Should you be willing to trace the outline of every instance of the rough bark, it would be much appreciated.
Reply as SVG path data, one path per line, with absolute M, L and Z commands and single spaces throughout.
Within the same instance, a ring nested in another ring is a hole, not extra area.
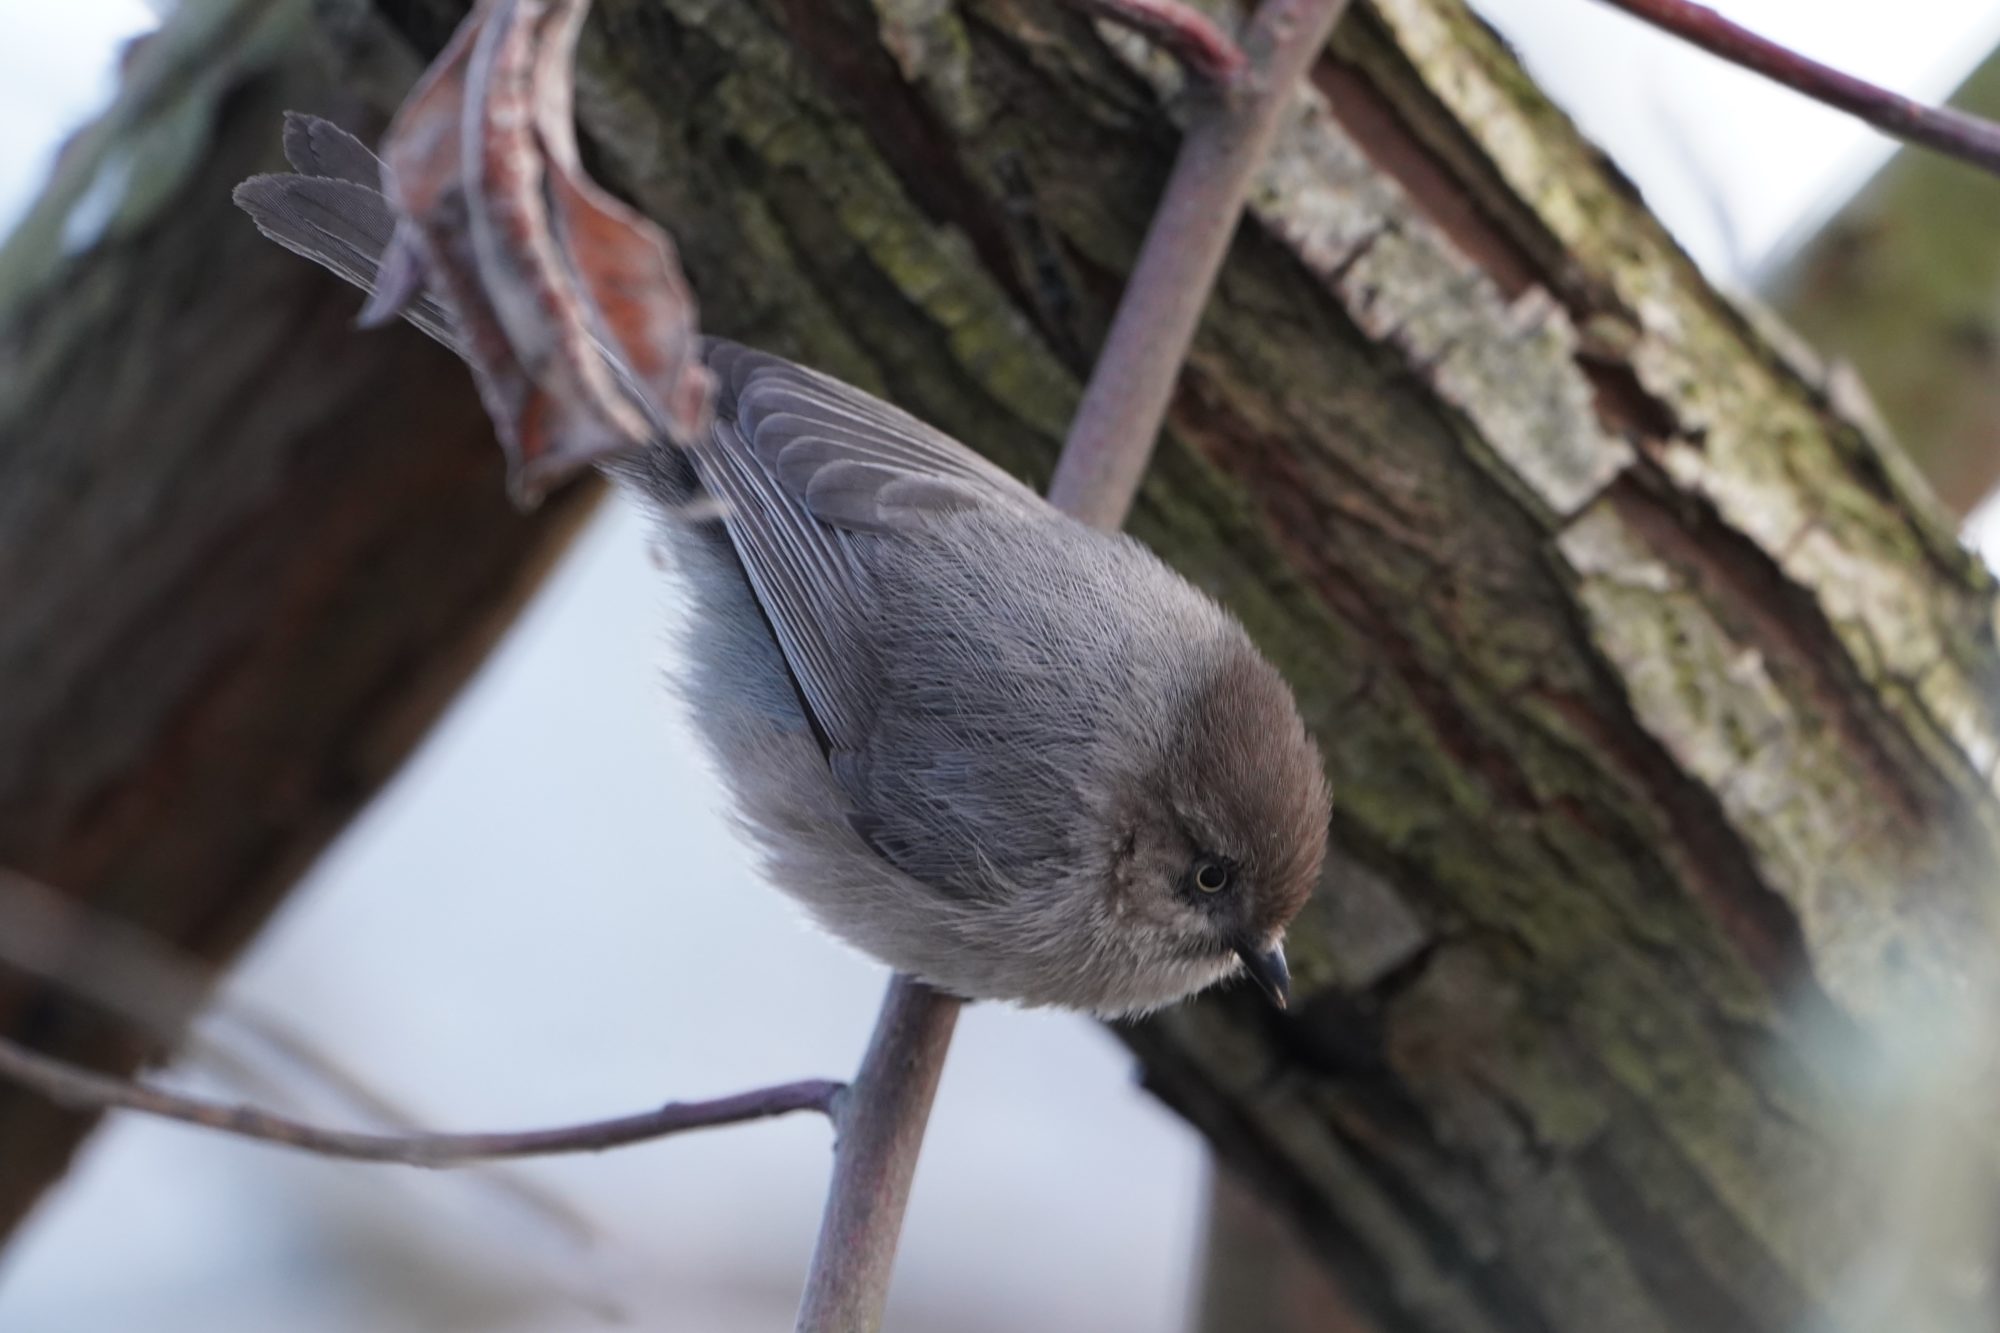
M 1968 513 L 2000 480 L 2000 227 L 2000 180 L 1918 150 L 1903 149 L 1762 285 L 1778 312 L 1822 353 L 1852 367 L 1901 443 L 1954 513 Z M 2000 118 L 2000 53 L 1993 54 L 1953 94 L 1952 105 L 1989 118 Z
M 1945 994 L 1987 960 L 1996 841 L 1993 590 L 1909 467 L 1703 282 L 1635 198 L 1456 0 L 1374 0 L 1350 13 L 1252 201 L 1131 527 L 1237 611 L 1295 684 L 1335 779 L 1337 857 L 1292 939 L 1297 1003 L 1285 1017 L 1228 993 L 1125 1030 L 1151 1081 L 1308 1237 L 1363 1327 L 1442 1330 L 1769 1329 L 1824 1309 L 1870 1226 L 1867 1188 L 1835 1170 L 1846 1125 L 1812 1056 L 1816 1033 L 1867 1034 L 1914 995 Z M 599 170 L 673 228 L 713 329 L 797 355 L 890 396 L 1028 475 L 1045 472 L 1171 156 L 1170 71 L 1051 0 L 601 0 L 585 48 L 579 100 Z M 419 49 L 436 49 L 458 12 L 443 0 L 374 0 Z M 358 14 L 365 0 L 321 0 L 322 17 Z
M 1822 390 L 1852 413 L 1876 414 L 1949 510 L 1962 517 L 2000 482 L 2000 233 L 1985 221 L 2000 214 L 2000 181 L 1921 148 L 1905 146 L 1847 201 L 1762 276 L 1759 292 L 1791 330 L 1769 329 L 1777 338 L 1805 337 L 1813 349 L 1794 353 L 1803 370 L 1818 357 Z M 1246 1310 L 1291 1333 L 1337 1326 L 1332 1298 L 1305 1299 L 1316 1278 L 1310 1253 L 1272 1233 L 1269 1215 L 1224 1176 L 1218 1176 L 1209 1204 L 1211 1216 L 1199 1327 L 1207 1333 L 1243 1328 Z M 1989 118 L 2000 118 L 2000 52 L 1963 81 L 1950 104 Z
M 456 361 L 410 331 L 374 340 L 353 334 L 354 293 L 270 247 L 230 204 L 229 189 L 247 173 L 277 166 L 277 117 L 290 105 L 355 118 L 365 104 L 339 91 L 298 6 L 190 0 L 166 33 L 136 53 L 117 109 L 67 150 L 58 178 L 0 256 L 0 861 L 219 960 L 247 938 L 314 855 L 387 777 L 473 667 L 589 502 L 588 488 L 525 521 L 504 503 L 490 430 Z M 17 1220 L 63 1164 L 85 1123 L 15 1089 L 0 1089 L 0 1230 Z M 76 1007 L 0 975 L 0 1023 L 10 1035 L 74 1059 L 127 1067 L 141 1052 Z

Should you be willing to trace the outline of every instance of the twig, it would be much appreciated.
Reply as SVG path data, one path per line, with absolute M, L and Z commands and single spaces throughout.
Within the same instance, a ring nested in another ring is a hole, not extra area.
M 564 1127 L 513 1132 L 395 1135 L 349 1132 L 320 1127 L 250 1107 L 201 1099 L 87 1071 L 0 1038 L 0 1076 L 75 1110 L 125 1109 L 333 1158 L 439 1168 L 499 1159 L 601 1151 L 698 1129 L 737 1124 L 805 1110 L 833 1116 L 844 1085 L 829 1080 L 805 1080 L 699 1102 L 669 1103 L 649 1112 Z
M 409 1113 L 280 1020 L 228 997 L 214 998 L 216 977 L 209 968 L 125 921 L 80 902 L 14 870 L 0 866 L 0 968 L 11 968 L 99 1008 L 164 1048 L 176 1048 L 192 1062 L 216 1072 L 245 1095 L 280 1106 L 296 1098 L 297 1088 L 227 1040 L 231 1029 L 274 1054 L 343 1106 L 385 1132 L 418 1133 L 418 1123 Z M 478 1182 L 501 1193 L 582 1244 L 595 1238 L 594 1225 L 558 1193 L 493 1163 L 478 1174 Z
M 1122 525 L 1152 450 L 1175 380 L 1258 166 L 1299 78 L 1319 51 L 1348 0 L 1264 0 L 1246 30 L 1247 69 L 1226 89 L 1216 87 L 1188 131 L 1064 448 L 1048 495 L 1052 503 L 1084 521 L 1110 529 Z M 925 1127 L 961 1002 L 901 975 L 892 979 L 864 1063 L 838 1116 L 835 1169 L 797 1325 L 798 1333 L 861 1333 L 879 1328 L 901 1222 Z
M 902 1220 L 930 1109 L 939 1083 L 961 1002 L 904 975 L 892 978 L 871 1041 L 853 1085 L 853 1094 L 836 1118 L 837 1149 L 827 1203 L 798 1317 L 801 1333 L 844 1333 L 877 1327 L 883 1308 Z
M 175 1067 L 197 1070 L 216 1079 L 231 1094 L 264 1111 L 287 1116 L 307 1114 L 341 1120 L 351 1117 L 357 1130 L 406 1136 L 429 1133 L 422 1121 L 298 1034 L 269 1018 L 232 1005 L 202 1017 L 175 1049 Z M 555 1184 L 522 1172 L 509 1161 L 468 1162 L 458 1179 L 469 1190 L 479 1191 L 561 1236 L 566 1243 L 581 1249 L 598 1245 L 605 1238 L 597 1221 Z
M 702 1102 L 674 1103 L 631 1116 L 555 1129 L 479 1134 L 378 1134 L 327 1129 L 257 1108 L 199 1099 L 88 1071 L 0 1038 L 0 1076 L 77 1110 L 127 1109 L 330 1157 L 444 1168 L 505 1158 L 599 1151 L 701 1128 L 734 1124 L 809 1109 L 831 1116 L 842 1084 L 810 1079 Z M 0 963 L 41 977 L 109 1010 L 159 1041 L 175 1043 L 192 1016 L 209 998 L 210 979 L 124 923 L 91 913 L 29 877 L 0 866 Z M 401 1115 L 378 1095 L 321 1060 L 282 1027 L 248 1015 L 246 1025 L 337 1084 L 346 1096 L 384 1119 Z
M 1849 113 L 1889 135 L 1930 148 L 2000 175 L 2000 125 L 1947 107 L 1930 107 L 1811 59 L 1756 34 L 1691 0 L 1600 0 L 1737 66 L 1756 72 L 1807 97 Z
M 1184 360 L 1241 214 L 1252 178 L 1261 165 L 1299 79 L 1317 55 L 1348 0 L 1264 0 L 1248 23 L 1242 45 L 1250 70 L 1227 87 L 1211 88 L 1191 124 L 1071 429 L 1048 494 L 1051 501 L 1085 521 L 1108 529 L 1122 524 L 1162 425 Z
M 1225 32 L 1203 13 L 1175 0 L 1070 0 L 1073 5 L 1106 20 L 1134 30 L 1170 54 L 1195 75 L 1217 85 L 1233 81 L 1248 66 L 1245 54 Z

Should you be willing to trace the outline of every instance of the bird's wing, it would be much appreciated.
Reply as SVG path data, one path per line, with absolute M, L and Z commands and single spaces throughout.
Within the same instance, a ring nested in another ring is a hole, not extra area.
M 766 353 L 717 340 L 710 342 L 707 359 L 724 386 L 725 410 L 735 417 L 758 462 L 777 475 L 786 489 L 804 499 L 815 518 L 834 527 L 852 531 L 888 533 L 920 526 L 941 513 L 978 507 L 1040 507 L 1041 499 L 1019 481 L 942 432 L 848 384 Z
M 691 451 L 701 480 L 721 506 L 729 536 L 821 732 L 835 753 L 863 748 L 874 716 L 879 683 L 866 630 L 866 571 L 857 543 L 912 535 L 949 514 L 985 509 L 1032 514 L 1045 508 L 1033 491 L 951 438 L 858 389 L 773 355 L 715 339 L 704 350 L 717 381 L 715 424 L 709 441 Z M 239 186 L 235 197 L 270 238 L 367 290 L 375 290 L 380 257 L 395 227 L 395 211 L 377 188 L 382 164 L 358 139 L 324 120 L 295 114 L 287 119 L 284 148 L 298 175 L 257 176 Z M 403 312 L 413 323 L 463 356 L 465 342 L 447 302 L 426 290 Z
M 710 445 L 695 452 L 696 470 L 720 506 L 729 535 L 815 720 L 836 753 L 864 746 L 875 715 L 880 686 L 868 636 L 868 577 L 860 543 L 913 536 L 947 515 L 985 508 L 1031 513 L 1043 503 L 1033 491 L 946 435 L 853 387 L 780 358 L 722 341 L 711 341 L 705 357 L 717 380 L 717 410 Z

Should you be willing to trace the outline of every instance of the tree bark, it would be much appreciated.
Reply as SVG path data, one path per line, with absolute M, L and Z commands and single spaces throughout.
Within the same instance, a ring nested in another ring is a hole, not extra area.
M 410 330 L 375 339 L 353 333 L 354 293 L 271 247 L 230 203 L 230 188 L 247 173 L 279 167 L 278 119 L 288 106 L 355 118 L 366 104 L 336 87 L 321 42 L 299 7 L 238 0 L 192 0 L 132 57 L 117 107 L 67 149 L 51 188 L 0 254 L 0 805 L 0 859 L 207 958 L 223 959 L 248 937 L 313 857 L 396 767 L 477 662 L 587 508 L 595 489 L 576 490 L 528 521 L 507 508 L 487 422 L 456 360 Z M 15 1222 L 62 1167 L 86 1122 L 13 1088 L 0 1088 L 0 1232 Z M 75 1005 L 0 975 L 0 1023 L 9 1035 L 72 1059 L 128 1069 L 142 1049 Z
M 1818 382 L 1848 410 L 1879 414 L 1906 455 L 1953 514 L 1963 517 L 2000 482 L 2000 231 L 1984 223 L 2000 213 L 2000 181 L 1920 147 L 1904 146 L 1846 203 L 1765 273 L 1759 291 L 1791 330 L 1770 330 L 1778 338 L 1804 337 L 1814 349 L 1798 359 L 1825 358 Z M 1268 1215 L 1225 1175 L 1218 1175 L 1212 1192 L 1200 1327 L 1204 1333 L 1227 1333 L 1245 1326 L 1246 1310 L 1291 1333 L 1337 1327 L 1334 1302 L 1300 1297 L 1319 1278 L 1301 1269 L 1315 1264 L 1308 1251 L 1271 1233 Z M 1972 113 L 2000 119 L 2000 52 L 1994 53 L 1953 94 L 1950 104 Z
M 1911 1001 L 1987 975 L 1996 844 L 1994 686 L 2000 682 L 1991 584 L 1908 465 L 1704 283 L 1631 193 L 1456 0 L 1373 0 L 1349 13 L 1263 178 L 1199 337 L 1131 529 L 1234 608 L 1295 685 L 1334 777 L 1336 857 L 1292 939 L 1296 1004 L 1282 1017 L 1231 991 L 1123 1030 L 1157 1091 L 1196 1123 L 1328 1264 L 1353 1326 L 1393 1330 L 1767 1329 L 1825 1312 L 1871 1227 L 1871 1193 L 1840 1166 L 1848 1126 L 1815 1055 L 1820 1033 L 1865 1039 Z M 712 330 L 773 347 L 885 394 L 1023 473 L 1045 473 L 1173 152 L 1171 68 L 1052 0 L 600 0 L 585 46 L 578 101 L 598 171 L 673 229 Z M 421 50 L 435 50 L 460 12 L 441 0 L 319 0 L 322 23 L 380 11 Z
M 2000 213 L 2000 181 L 1924 151 L 1902 149 L 1802 247 L 1777 267 L 1762 286 L 1778 312 L 1822 353 L 1852 368 L 1904 448 L 1955 514 L 1965 515 L 2000 482 L 2000 229 L 1990 224 Z M 1953 106 L 1990 118 L 2000 118 L 2000 51 L 1969 76 L 1950 100 Z

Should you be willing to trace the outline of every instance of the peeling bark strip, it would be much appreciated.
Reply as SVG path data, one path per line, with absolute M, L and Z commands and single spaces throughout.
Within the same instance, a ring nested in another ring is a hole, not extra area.
M 1452 0 L 1372 0 L 1344 19 L 1319 85 L 1281 136 L 1201 331 L 1133 527 L 1234 607 L 1294 683 L 1330 761 L 1342 858 L 1293 935 L 1298 1004 L 1283 1021 L 1225 995 L 1128 1031 L 1155 1088 L 1192 1117 L 1296 1221 L 1376 1328 L 1528 1331 L 1783 1328 L 1835 1301 L 1880 1212 L 1872 1182 L 1837 1169 L 1853 1131 L 1815 1058 L 1817 1032 L 1853 1035 L 1984 966 L 1996 859 L 1993 589 L 1901 465 L 1720 299 L 1478 22 Z M 711 325 L 876 389 L 1023 472 L 1045 471 L 1173 153 L 1174 70 L 1131 54 L 1060 0 L 598 0 L 576 91 L 594 167 L 674 231 Z M 432 53 L 463 11 L 439 0 L 375 0 Z M 317 0 L 328 24 L 371 11 L 364 0 Z

